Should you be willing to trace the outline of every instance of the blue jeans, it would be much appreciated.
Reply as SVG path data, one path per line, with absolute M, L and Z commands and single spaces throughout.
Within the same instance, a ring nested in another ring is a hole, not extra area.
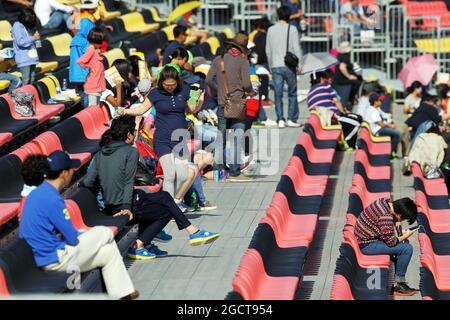
M 396 267 L 395 269 L 396 281 L 400 282 L 404 282 L 407 269 L 409 263 L 411 259 L 413 252 L 413 248 L 411 244 L 407 243 L 399 243 L 392 247 L 387 246 L 385 242 L 381 241 L 376 241 L 365 245 L 361 245 L 361 252 L 366 255 L 385 255 L 396 256 Z
M 196 125 L 195 128 L 196 138 L 209 145 L 210 144 L 215 142 L 217 137 L 218 128 L 209 124 L 205 124 L 201 125 Z
M 381 136 L 387 136 L 391 137 L 392 151 L 393 152 L 395 152 L 397 150 L 397 146 L 399 142 L 401 134 L 399 131 L 391 128 L 382 128 L 378 131 L 378 135 Z
M 21 79 L 18 77 L 14 75 L 8 73 L 0 72 L 0 80 L 5 80 L 10 81 L 10 85 L 8 89 L 8 92 L 10 92 L 14 90 L 19 87 L 20 87 L 21 83 Z
M 268 118 L 266 113 L 262 105 L 260 103 L 260 107 L 257 115 L 257 119 L 260 121 L 266 121 Z
M 25 85 L 33 83 L 35 80 L 35 71 L 36 65 L 29 65 L 31 66 L 20 67 L 19 70 L 22 75 L 22 84 Z
M 285 120 L 284 116 L 283 103 L 283 89 L 284 83 L 286 80 L 288 87 L 288 119 L 295 122 L 299 119 L 299 113 L 297 91 L 297 78 L 295 72 L 286 67 L 277 67 L 272 69 L 272 75 L 273 83 L 275 94 L 275 106 L 277 118 L 277 121 L 281 120 Z
M 199 202 L 203 203 L 206 201 L 206 197 L 204 193 L 202 182 L 202 179 L 200 174 L 201 173 L 197 174 L 196 179 L 195 179 L 193 184 L 192 187 L 198 194 L 199 198 Z
M 419 126 L 415 132 L 410 143 L 410 151 L 413 146 L 416 138 L 421 134 L 427 132 L 431 127 L 435 125 L 433 121 L 429 120 L 428 120 L 419 125 Z
M 68 30 L 72 30 L 72 16 L 70 13 L 66 13 L 61 11 L 55 11 L 50 17 L 50 19 L 47 24 L 42 28 L 47 29 L 55 29 L 59 28 L 62 24 L 63 23 L 65 23 L 65 25 Z
M 218 106 L 217 117 L 218 115 L 218 135 L 216 140 L 216 144 L 218 144 L 216 148 L 215 157 L 216 169 L 225 169 L 225 163 L 227 163 L 230 169 L 228 173 L 232 176 L 236 176 L 240 175 L 241 149 L 243 139 L 241 139 L 245 130 L 245 123 L 241 121 L 232 119 L 226 119 L 224 116 L 224 106 Z M 233 149 L 230 156 L 226 158 L 226 137 L 227 129 L 231 129 L 231 135 L 233 138 Z M 242 136 L 239 134 L 242 133 Z

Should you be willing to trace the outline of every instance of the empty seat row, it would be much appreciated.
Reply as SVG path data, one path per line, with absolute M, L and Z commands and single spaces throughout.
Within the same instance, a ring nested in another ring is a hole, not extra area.
M 233 279 L 233 290 L 226 299 L 243 299 L 247 300 L 262 299 L 294 299 L 301 279 L 308 249 L 313 240 L 316 229 L 320 207 L 326 188 L 331 169 L 331 164 L 340 133 L 340 126 L 322 127 L 318 114 L 312 114 L 307 123 L 307 128 L 300 134 L 294 153 L 282 175 L 266 214 L 261 220 L 254 234 L 248 249 L 244 255 Z M 305 169 L 309 164 L 321 166 L 326 165 L 323 170 L 312 172 Z M 322 130 L 327 130 L 327 135 L 333 140 L 321 140 L 317 138 Z
M 337 260 L 331 293 L 331 300 L 379 300 L 388 299 L 389 289 L 389 281 L 390 259 L 389 255 L 364 255 L 361 251 L 354 230 L 358 216 L 368 205 L 380 198 L 391 196 L 391 168 L 389 162 L 389 156 L 391 149 L 389 138 L 374 137 L 371 133 L 368 123 L 364 123 L 360 131 L 357 142 L 359 148 L 355 155 L 354 173 L 349 194 L 349 204 L 346 217 L 346 224 L 343 230 L 343 242 L 340 248 L 340 255 Z M 370 287 L 370 278 L 374 272 L 378 272 L 379 286 Z
M 441 178 L 435 179 L 427 179 L 418 163 L 413 163 L 412 168 L 414 179 L 414 183 L 418 213 L 417 221 L 420 226 L 419 231 L 419 241 L 421 253 L 420 257 L 421 267 L 420 276 L 421 274 L 420 288 L 423 299 L 444 300 L 450 300 L 450 208 L 445 180 Z

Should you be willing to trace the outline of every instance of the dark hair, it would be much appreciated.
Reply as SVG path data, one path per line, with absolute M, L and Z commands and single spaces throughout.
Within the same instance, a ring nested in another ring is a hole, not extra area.
M 283 20 L 287 22 L 290 20 L 291 12 L 291 10 L 286 6 L 282 6 L 277 9 L 278 20 Z
M 131 67 L 131 71 L 132 73 L 135 77 L 139 77 L 139 61 L 143 61 L 144 60 L 140 57 L 136 55 L 131 55 L 127 59 Z
M 438 125 L 435 125 L 433 122 L 433 125 L 425 132 L 427 133 L 431 133 L 439 135 L 441 135 L 441 132 Z
M 417 89 L 422 87 L 422 85 L 419 81 L 415 81 L 410 85 L 411 86 L 407 88 L 407 93 L 410 94 Z
M 170 66 L 165 66 L 161 71 L 159 77 L 157 85 L 158 89 L 162 91 L 166 91 L 165 90 L 162 84 L 165 80 L 169 79 L 173 79 L 177 81 L 178 85 L 177 89 L 179 89 L 180 88 L 182 84 L 182 80 L 180 75 L 176 69 L 174 67 Z
M 394 212 L 400 215 L 402 221 L 407 220 L 409 224 L 413 224 L 416 220 L 417 216 L 417 207 L 413 200 L 407 197 L 396 200 L 394 201 L 393 202 Z
M 136 124 L 135 122 L 135 118 L 131 116 L 121 116 L 112 120 L 111 127 L 106 131 L 104 133 L 101 138 L 100 143 L 100 147 L 107 145 L 113 141 L 126 141 L 129 133 L 134 133 Z
M 425 93 L 422 98 L 422 101 L 426 101 L 433 102 L 434 104 L 438 104 L 437 103 L 440 99 L 440 98 L 434 95 L 428 94 L 430 93 Z
M 96 27 L 92 29 L 91 29 L 88 35 L 87 40 L 91 43 L 98 44 L 102 44 L 105 38 L 105 35 L 102 29 L 100 28 Z
M 178 26 L 174 27 L 173 32 L 174 38 L 178 38 L 179 36 L 187 31 L 187 28 L 186 27 L 181 25 L 176 25 Z
M 170 60 L 178 58 L 182 58 L 183 59 L 188 57 L 188 51 L 186 49 L 179 47 L 172 52 L 169 57 Z
M 28 29 L 30 30 L 35 28 L 37 23 L 37 17 L 35 13 L 32 9 L 26 8 L 21 11 L 18 17 L 18 21 L 22 24 Z
M 312 86 L 319 83 L 321 78 L 328 79 L 333 77 L 333 74 L 331 70 L 329 69 L 322 71 L 316 73 L 314 78 L 314 74 L 311 74 L 310 77 L 310 82 Z
M 114 61 L 113 66 L 116 67 L 116 68 L 123 79 L 127 82 L 129 81 L 129 73 L 133 72 L 130 64 L 126 59 L 118 59 Z
M 446 99 L 448 96 L 449 90 L 450 92 L 450 87 L 446 84 L 440 84 L 437 86 L 438 94 L 440 99 Z
M 47 159 L 47 156 L 43 155 L 29 155 L 23 162 L 21 166 L 21 174 L 23 178 L 25 184 L 31 186 L 36 186 L 40 185 L 48 174 L 50 170 Z
M 57 179 L 61 174 L 64 170 L 69 170 L 67 169 L 61 169 L 63 170 L 53 171 L 49 170 L 47 174 L 46 175 L 46 179 L 53 180 Z
M 272 24 L 270 20 L 269 20 L 267 16 L 265 16 L 262 18 L 257 20 L 256 25 L 257 28 L 262 29 L 266 31 L 268 30 L 268 29 Z

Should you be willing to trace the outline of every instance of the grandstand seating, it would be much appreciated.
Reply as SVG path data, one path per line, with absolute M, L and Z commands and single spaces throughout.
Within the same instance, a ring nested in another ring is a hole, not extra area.
M 329 128 L 322 127 L 318 114 L 312 114 L 307 123 L 309 128 L 300 134 L 294 153 L 280 180 L 266 215 L 261 220 L 254 234 L 248 249 L 244 255 L 233 279 L 233 291 L 228 294 L 227 299 L 243 299 L 247 300 L 274 299 L 294 299 L 297 289 L 302 277 L 302 271 L 309 246 L 313 239 L 316 228 L 320 206 L 326 187 L 331 168 L 330 164 L 333 158 L 334 152 L 340 132 L 340 125 Z M 319 161 L 318 154 L 326 154 L 326 159 L 320 159 L 324 162 L 316 162 L 314 167 L 324 165 L 319 171 L 311 172 L 305 172 L 304 168 L 308 165 L 308 156 Z M 327 143 L 330 148 L 315 149 L 315 145 L 325 141 L 314 141 L 318 135 L 332 137 Z M 314 130 L 314 134 L 309 133 Z
M 389 276 L 390 258 L 386 255 L 366 255 L 362 254 L 357 240 L 354 234 L 354 228 L 358 217 L 362 210 L 376 200 L 383 197 L 390 198 L 391 186 L 391 170 L 388 157 L 383 162 L 379 161 L 377 166 L 372 165 L 370 159 L 377 156 L 389 156 L 391 149 L 389 138 L 371 136 L 370 126 L 365 122 L 359 133 L 357 144 L 361 148 L 356 152 L 354 172 L 347 213 L 347 222 L 343 231 L 344 240 L 340 248 L 340 255 L 336 263 L 336 268 L 331 293 L 331 300 L 369 300 L 388 299 L 389 287 Z M 368 288 L 369 278 L 375 269 L 379 272 L 381 282 L 379 287 Z
M 420 226 L 419 231 L 419 241 L 421 253 L 420 257 L 420 261 L 422 265 L 420 272 L 421 279 L 420 284 L 420 288 L 423 299 L 430 300 L 428 299 L 450 300 L 450 241 L 450 209 L 447 190 L 444 179 L 426 179 L 418 163 L 413 163 L 412 168 L 414 179 L 414 185 L 416 192 L 416 200 L 419 212 L 417 219 Z

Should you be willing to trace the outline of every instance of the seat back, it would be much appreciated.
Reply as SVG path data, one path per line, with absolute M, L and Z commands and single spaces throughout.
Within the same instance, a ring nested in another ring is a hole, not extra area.
M 41 152 L 41 150 L 38 145 L 33 143 L 34 142 L 29 142 L 12 152 L 10 153 L 20 158 L 21 162 L 22 162 L 30 155 L 40 154 Z
M 11 31 L 12 27 L 10 22 L 6 20 L 1 20 L 0 23 L 0 41 L 6 42 L 11 41 L 13 41 L 12 34 L 11 36 Z
M 220 42 L 218 38 L 216 37 L 211 37 L 207 39 L 207 43 L 210 45 L 211 53 L 214 55 L 216 55 L 218 50 L 220 46 Z
M 23 180 L 22 176 L 20 172 L 21 163 L 21 159 L 17 155 L 13 154 L 8 154 L 0 158 L 0 176 L 2 180 L 2 183 L 0 183 L 0 202 L 19 202 L 21 198 L 21 193 L 23 186 Z
M 125 59 L 125 55 L 123 51 L 121 49 L 117 48 L 116 48 L 106 52 L 103 54 L 106 59 L 108 63 L 108 67 L 112 67 L 113 64 L 116 60 L 121 59 Z
M 35 138 L 32 142 L 33 143 L 37 146 L 42 154 L 48 155 L 57 150 L 63 150 L 60 139 L 59 138 L 55 133 L 51 131 L 47 131 Z
M 72 40 L 72 36 L 70 34 L 66 33 L 62 33 L 57 35 L 46 38 L 46 40 L 50 42 L 56 55 L 56 56 L 63 57 L 70 56 L 70 44 Z

